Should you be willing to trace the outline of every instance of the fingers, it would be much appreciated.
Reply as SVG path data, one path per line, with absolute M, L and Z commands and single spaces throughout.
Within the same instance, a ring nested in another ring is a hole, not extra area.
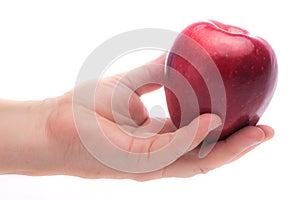
M 263 142 L 267 141 L 272 138 L 273 138 L 274 134 L 274 130 L 270 127 L 265 125 L 258 125 L 257 127 L 261 128 L 264 132 L 265 134 L 265 138 Z M 240 154 L 228 162 L 232 162 L 240 158 L 258 146 L 259 146 L 260 142 L 259 144 L 253 146 L 240 153 Z
M 151 159 L 151 153 L 156 152 L 162 149 L 170 148 L 169 154 L 165 154 L 161 153 L 161 160 L 165 160 L 164 156 L 176 156 L 176 159 L 180 157 L 184 154 L 186 155 L 182 157 L 187 158 L 187 159 L 180 158 L 181 161 L 177 161 L 174 163 L 159 170 L 153 172 L 140 174 L 131 174 L 131 178 L 135 180 L 142 181 L 150 180 L 165 177 L 184 177 L 192 171 L 188 168 L 193 168 L 195 163 L 190 163 L 191 165 L 186 166 L 185 164 L 189 163 L 187 156 L 191 154 L 192 150 L 200 144 L 210 131 L 220 126 L 222 122 L 220 118 L 213 114 L 203 114 L 197 118 L 192 121 L 189 125 L 183 127 L 172 133 L 167 133 L 160 135 L 153 141 L 151 141 L 150 149 L 148 149 L 149 159 Z M 131 145 L 130 151 L 133 152 L 137 150 L 141 152 L 141 148 L 135 140 L 135 146 Z M 141 146 L 148 146 L 145 143 Z M 122 141 L 122 143 L 126 143 L 126 141 Z M 191 153 L 186 154 L 186 152 L 190 152 Z M 188 141 L 191 139 L 192 137 L 192 141 Z M 174 142 L 175 139 L 178 142 Z
M 275 132 L 273 128 L 269 126 L 265 125 L 259 125 L 256 127 L 260 127 L 258 128 L 262 129 L 265 134 L 265 141 L 266 141 L 274 137 L 274 134 Z
M 207 136 L 208 131 L 220 125 L 220 118 L 212 114 L 205 114 L 192 121 L 189 125 L 174 132 L 170 132 L 163 134 L 154 134 L 149 131 L 138 135 L 133 135 L 111 121 L 98 116 L 98 126 L 100 127 L 91 126 L 89 131 L 84 135 L 91 144 L 84 143 L 88 146 L 90 146 L 92 154 L 95 155 L 98 160 L 105 163 L 109 163 L 109 167 L 122 171 L 138 173 L 142 173 L 155 170 L 160 169 L 174 162 L 192 148 L 198 145 Z M 89 126 L 84 125 L 86 129 Z M 95 144 L 99 142 L 99 146 Z
M 257 127 L 252 126 L 248 126 L 238 131 L 234 134 L 225 140 L 221 141 L 218 142 L 214 147 L 210 153 L 204 158 L 200 160 L 198 164 L 203 166 L 206 169 L 212 169 L 217 168 L 227 163 L 228 163 L 236 157 L 241 153 L 252 147 L 261 143 L 265 140 L 265 134 L 263 130 Z
M 126 127 L 119 126 L 114 123 L 99 118 L 101 126 L 109 139 L 112 143 L 120 148 L 129 152 L 136 153 L 146 153 L 150 154 L 153 152 L 159 151 L 161 148 L 166 147 L 172 143 L 174 149 L 175 154 L 181 154 L 178 157 L 187 152 L 199 145 L 209 132 L 210 131 L 221 125 L 221 119 L 217 116 L 213 114 L 203 114 L 197 118 L 192 121 L 189 125 L 177 130 L 174 132 L 169 132 L 162 134 L 157 134 L 159 130 L 155 130 L 155 127 L 146 129 L 145 130 L 143 126 L 135 128 L 134 132 L 126 130 Z M 169 126 L 173 129 L 172 125 L 166 125 L 167 127 Z M 163 125 L 162 128 L 166 128 Z M 171 152 L 174 150 L 169 150 Z
M 261 125 L 256 127 L 252 126 L 246 127 L 240 130 L 226 140 L 218 142 L 210 153 L 204 158 L 199 159 L 199 149 L 194 149 L 186 154 L 170 165 L 162 169 L 151 174 L 146 174 L 145 177 L 140 177 L 140 180 L 148 180 L 154 177 L 158 178 L 160 175 L 160 178 L 173 177 L 190 177 L 198 174 L 202 174 L 226 164 L 236 160 L 244 155 L 256 147 L 263 142 L 273 137 L 274 133 L 273 129 L 270 127 Z
M 204 114 L 199 117 L 193 120 L 193 123 L 195 124 L 191 124 L 185 128 L 184 127 L 178 130 L 189 132 L 187 133 L 192 133 L 196 131 L 197 133 L 194 138 L 193 142 L 189 148 L 188 151 L 190 151 L 197 147 L 204 139 L 210 131 L 214 130 L 222 124 L 221 118 L 214 114 Z M 183 130 L 186 129 L 188 130 Z M 197 122 L 198 120 L 198 124 Z

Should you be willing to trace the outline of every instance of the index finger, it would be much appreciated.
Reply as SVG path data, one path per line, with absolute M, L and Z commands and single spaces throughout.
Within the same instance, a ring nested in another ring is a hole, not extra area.
M 99 128 L 86 126 L 85 137 L 88 142 L 84 143 L 88 151 L 99 161 L 109 167 L 120 171 L 134 173 L 142 173 L 154 171 L 161 169 L 171 164 L 188 151 L 197 146 L 206 136 L 209 131 L 221 123 L 220 118 L 212 114 L 205 114 L 194 120 L 188 125 L 172 133 L 158 134 L 147 136 L 147 132 L 142 135 L 137 136 L 124 132 L 121 127 L 110 121 L 98 116 L 99 124 Z

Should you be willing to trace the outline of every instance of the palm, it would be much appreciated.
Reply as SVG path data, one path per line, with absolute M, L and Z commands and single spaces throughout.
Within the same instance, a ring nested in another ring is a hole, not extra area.
M 157 84 L 162 81 L 163 71 L 162 65 L 147 65 L 129 73 L 104 79 L 99 82 L 90 82 L 76 88 L 58 99 L 57 107 L 49 121 L 49 130 L 55 141 L 60 144 L 64 157 L 66 168 L 71 169 L 73 175 L 94 178 L 106 176 L 117 178 L 131 178 L 141 180 L 175 176 L 186 177 L 205 172 L 237 159 L 258 145 L 252 142 L 265 140 L 273 137 L 273 131 L 268 126 L 252 127 L 246 127 L 224 141 L 218 142 L 212 150 L 205 158 L 199 159 L 197 147 L 208 133 L 210 128 L 215 128 L 220 119 L 216 116 L 209 114 L 201 115 L 187 126 L 176 130 L 169 119 L 151 119 L 140 98 L 142 94 L 153 91 L 161 86 Z M 135 160 L 137 165 L 142 165 L 151 161 L 153 153 L 171 145 L 174 138 L 184 142 L 189 134 L 194 136 L 188 146 L 180 142 L 170 151 L 172 155 L 164 155 L 163 160 L 167 157 L 174 157 L 176 161 L 167 165 L 162 165 L 160 170 L 152 172 L 140 174 L 123 173 L 121 168 L 116 166 L 106 167 L 108 163 L 123 160 L 121 167 L 128 168 L 132 163 L 125 159 L 129 155 L 149 155 L 143 159 Z M 115 158 L 111 146 L 116 146 L 127 154 Z M 101 161 L 103 155 L 112 157 L 104 166 Z M 160 58 L 154 62 L 163 63 L 165 58 Z M 110 146 L 104 143 L 108 137 Z M 152 132 L 156 135 L 148 135 Z M 119 169 L 115 170 L 110 167 Z

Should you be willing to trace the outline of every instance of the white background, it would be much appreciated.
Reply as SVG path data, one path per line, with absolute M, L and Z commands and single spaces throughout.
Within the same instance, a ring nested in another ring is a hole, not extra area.
M 299 56 L 300 34 L 298 20 L 300 16 L 297 1 L 264 1 L 260 0 L 244 1 L 215 1 L 211 0 L 199 1 L 153 1 L 49 1 L 45 4 L 40 1 L 12 1 L 0 1 L 0 98 L 4 98 L 20 100 L 39 99 L 60 95 L 73 87 L 79 70 L 86 57 L 100 44 L 114 35 L 137 28 L 163 28 L 175 31 L 180 31 L 191 23 L 204 19 L 211 19 L 245 28 L 254 34 L 261 36 L 269 41 L 277 54 L 279 66 L 279 80 L 277 89 L 272 102 L 260 122 L 273 126 L 276 131 L 276 137 L 236 162 L 202 175 L 187 179 L 173 179 L 157 180 L 144 183 L 140 183 L 128 180 L 88 180 L 74 177 L 58 176 L 50 177 L 0 176 L 0 199 L 135 199 L 261 199 L 299 199 L 299 181 L 300 177 L 299 152 L 299 97 Z M 147 61 L 151 56 L 137 56 L 135 60 L 131 58 L 132 65 L 123 67 L 133 67 Z

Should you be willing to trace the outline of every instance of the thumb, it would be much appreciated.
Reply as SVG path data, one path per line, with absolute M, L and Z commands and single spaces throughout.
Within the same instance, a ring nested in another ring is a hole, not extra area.
M 140 67 L 125 73 L 119 74 L 115 76 L 103 79 L 98 83 L 99 85 L 96 92 L 96 98 L 97 100 L 95 105 L 97 113 L 114 122 L 121 124 L 129 125 L 134 127 L 139 126 L 146 122 L 149 117 L 148 112 L 140 98 L 141 95 L 154 90 L 160 88 L 163 82 L 164 70 L 164 62 L 166 55 L 164 54 L 156 59 Z
M 164 67 L 166 55 L 166 52 L 159 57 L 152 61 L 140 67 L 126 73 L 124 75 L 120 81 L 121 81 L 121 83 L 125 85 L 133 91 L 139 96 L 140 96 L 144 94 L 155 90 L 160 88 L 163 84 L 164 76 Z

